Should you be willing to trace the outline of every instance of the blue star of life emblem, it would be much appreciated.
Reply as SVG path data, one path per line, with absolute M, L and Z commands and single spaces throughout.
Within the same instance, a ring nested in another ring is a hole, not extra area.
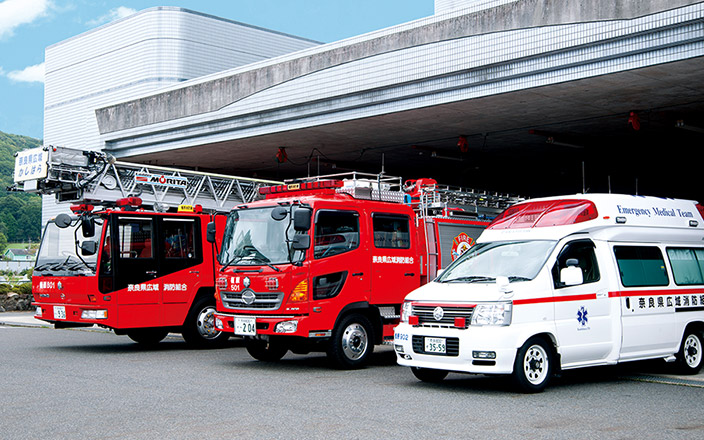
M 588 318 L 587 315 L 588 313 L 585 307 L 581 307 L 577 312 L 577 317 L 578 321 L 582 326 L 586 326 L 588 322 Z

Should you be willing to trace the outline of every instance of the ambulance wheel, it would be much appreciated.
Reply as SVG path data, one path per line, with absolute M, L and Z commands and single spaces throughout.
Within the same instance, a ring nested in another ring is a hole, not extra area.
M 411 371 L 416 378 L 424 382 L 433 383 L 439 383 L 447 376 L 449 372 L 445 370 L 431 369 L 429 368 L 411 367 Z
M 702 351 L 702 333 L 690 329 L 686 329 L 679 351 L 676 355 L 676 360 L 677 368 L 680 373 L 692 375 L 698 373 L 702 367 L 703 352 Z
M 131 330 L 127 332 L 127 336 L 134 341 L 143 346 L 149 347 L 157 344 L 163 340 L 168 334 L 168 330 L 159 328 L 145 328 L 143 329 L 139 329 Z
M 530 339 L 518 350 L 514 365 L 513 379 L 515 384 L 520 391 L 528 393 L 534 393 L 543 391 L 551 379 L 553 368 L 553 364 L 555 357 L 551 346 L 542 338 L 535 337 Z
M 214 348 L 223 346 L 229 336 L 227 333 L 221 332 L 215 329 L 214 323 L 215 303 L 214 299 L 206 297 L 201 297 L 195 301 L 186 318 L 182 331 L 182 336 L 188 345 L 197 348 Z
M 274 341 L 266 341 L 257 339 L 247 338 L 245 341 L 245 347 L 249 354 L 255 359 L 265 362 L 274 362 L 278 361 L 288 352 L 288 348 L 282 343 Z
M 351 314 L 342 319 L 333 332 L 327 351 L 327 356 L 338 369 L 353 369 L 362 367 L 367 361 L 370 355 L 373 351 L 373 339 L 372 326 L 370 322 L 365 316 L 358 314 Z

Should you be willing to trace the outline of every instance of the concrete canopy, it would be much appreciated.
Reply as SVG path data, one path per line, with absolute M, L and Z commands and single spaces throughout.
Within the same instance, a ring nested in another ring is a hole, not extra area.
M 681 7 L 669 9 L 660 2 L 566 2 L 583 5 L 589 3 L 602 13 L 599 4 L 648 4 L 650 8 L 613 12 L 611 21 L 569 22 L 574 14 L 571 10 L 525 23 L 532 7 L 549 11 L 556 4 L 549 0 L 524 1 L 482 12 L 429 21 L 345 43 L 335 43 L 193 83 L 152 96 L 96 111 L 106 149 L 124 160 L 195 168 L 233 174 L 283 179 L 348 170 L 379 171 L 408 178 L 433 177 L 444 183 L 535 196 L 581 192 L 624 192 L 704 200 L 704 192 L 698 184 L 696 156 L 704 138 L 704 9 L 701 2 L 675 2 Z M 385 81 L 383 70 L 415 65 L 430 65 L 425 71 Z M 275 153 L 284 146 L 289 160 L 278 164 Z M 248 77 L 250 91 L 232 87 L 233 81 L 240 85 Z M 458 147 L 459 136 L 467 138 L 467 152 Z M 203 103 L 224 99 L 212 109 Z M 495 48 L 485 48 L 493 41 L 501 41 Z M 186 97 L 200 102 L 190 106 Z

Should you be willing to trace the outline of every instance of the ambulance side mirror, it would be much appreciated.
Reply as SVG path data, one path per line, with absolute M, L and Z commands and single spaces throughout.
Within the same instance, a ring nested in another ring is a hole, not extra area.
M 301 232 L 308 231 L 311 227 L 312 209 L 307 207 L 300 207 L 294 211 L 294 230 Z
M 210 222 L 207 224 L 206 231 L 206 240 L 210 243 L 215 243 L 216 239 L 216 226 L 215 222 Z
M 579 285 L 583 283 L 583 274 L 577 259 L 569 259 L 566 261 L 567 267 L 560 269 L 560 282 L 565 286 L 572 286 Z

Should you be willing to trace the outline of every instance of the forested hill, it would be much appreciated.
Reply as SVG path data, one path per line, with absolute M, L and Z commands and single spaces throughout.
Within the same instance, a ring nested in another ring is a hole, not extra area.
M 0 231 L 5 237 L 0 236 L 0 242 L 4 238 L 10 242 L 26 242 L 30 240 L 34 242 L 38 241 L 40 237 L 41 219 L 41 196 L 16 192 L 9 192 L 5 189 L 13 183 L 14 167 L 15 159 L 14 154 L 18 151 L 41 146 L 43 141 L 25 136 L 7 134 L 0 131 L 0 189 Z

